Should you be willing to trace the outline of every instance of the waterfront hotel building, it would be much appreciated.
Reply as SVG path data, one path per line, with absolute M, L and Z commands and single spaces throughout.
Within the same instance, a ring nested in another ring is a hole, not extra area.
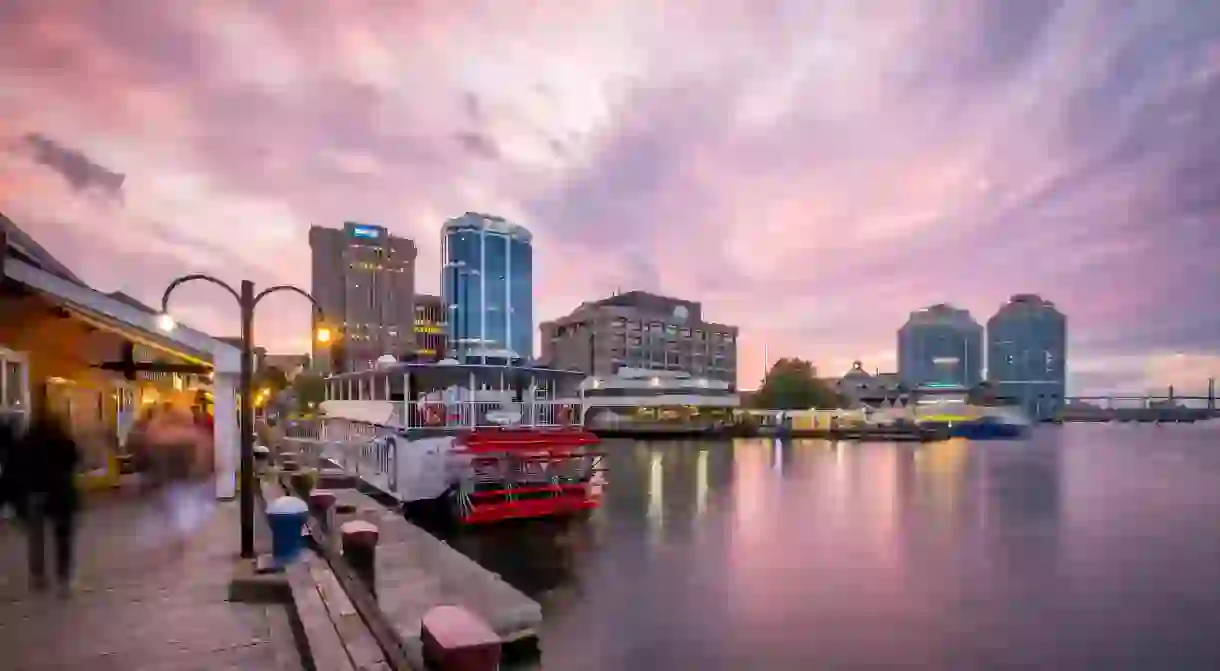
M 1063 405 L 1066 392 L 1067 319 L 1053 303 L 1033 294 L 1019 294 L 1014 296 L 989 319 L 987 324 L 988 378 L 999 396 L 1021 404 L 1032 418 L 1039 420 L 1052 419 Z
M 898 346 L 899 376 L 903 384 L 911 389 L 928 384 L 949 384 L 973 387 L 981 383 L 983 366 L 983 328 L 967 311 L 942 303 L 912 312 L 908 320 L 898 331 Z
M 393 236 L 382 226 L 346 222 L 341 229 L 311 226 L 309 237 L 312 259 L 312 294 L 321 307 L 327 326 L 338 330 L 340 337 L 325 344 L 314 342 L 313 363 L 322 371 L 352 371 L 372 368 L 378 358 L 386 354 L 401 356 L 413 353 L 416 347 L 414 296 L 414 274 L 417 249 L 413 240 Z
M 661 296 L 641 291 L 631 291 L 581 305 L 569 315 L 541 324 L 542 360 L 552 367 L 579 370 L 591 375 L 602 376 L 614 375 L 620 368 L 685 372 L 697 378 L 720 381 L 735 387 L 737 372 L 737 327 L 704 321 L 700 302 Z
M 460 358 L 476 351 L 508 350 L 521 359 L 533 359 L 532 234 L 523 227 L 491 215 L 468 212 L 446 222 L 442 229 L 441 300 L 446 309 L 447 352 Z

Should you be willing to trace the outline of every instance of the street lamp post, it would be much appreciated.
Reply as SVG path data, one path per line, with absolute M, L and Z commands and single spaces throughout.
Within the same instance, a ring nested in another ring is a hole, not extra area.
M 305 297 L 314 305 L 319 324 L 324 316 L 320 305 L 310 294 L 297 287 L 289 285 L 275 285 L 255 294 L 253 281 L 242 280 L 239 292 L 223 281 L 205 274 L 193 274 L 177 278 L 167 286 L 162 297 L 159 324 L 163 330 L 172 330 L 175 324 L 168 310 L 169 299 L 174 289 L 185 283 L 197 280 L 213 283 L 227 290 L 239 303 L 241 328 L 240 337 L 241 364 L 239 382 L 240 407 L 239 412 L 240 450 L 239 479 L 241 530 L 241 557 L 254 558 L 254 462 L 253 445 L 254 441 L 253 378 L 253 318 L 255 309 L 260 301 L 269 294 L 283 290 L 297 293 Z M 318 335 L 320 340 L 329 340 L 329 333 L 324 329 L 320 329 Z

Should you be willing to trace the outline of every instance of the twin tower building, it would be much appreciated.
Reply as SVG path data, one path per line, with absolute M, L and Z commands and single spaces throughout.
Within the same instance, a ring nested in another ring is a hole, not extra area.
M 985 329 L 966 311 L 942 303 L 914 312 L 898 332 L 899 378 L 910 388 L 931 384 L 961 385 L 973 388 L 987 379 L 997 396 L 1022 404 L 1036 417 L 1051 416 L 1064 403 L 1066 383 L 1066 357 L 1067 341 L 1066 318 L 1052 303 L 1032 294 L 1019 294 L 1014 296 L 989 319 Z
M 470 212 L 447 221 L 442 228 L 441 296 L 416 293 L 415 272 L 417 248 L 413 240 L 390 235 L 385 227 L 349 222 L 340 229 L 312 226 L 309 236 L 312 258 L 312 294 L 321 306 L 326 324 L 342 334 L 332 343 L 314 345 L 314 359 L 323 369 L 352 371 L 371 368 L 381 355 L 435 360 L 470 349 L 509 351 L 522 359 L 533 356 L 533 268 L 532 237 L 528 230 L 498 217 Z

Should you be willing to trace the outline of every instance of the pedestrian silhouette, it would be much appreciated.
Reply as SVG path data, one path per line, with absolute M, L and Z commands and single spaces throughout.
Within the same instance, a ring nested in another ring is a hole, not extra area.
M 69 593 L 73 564 L 74 540 L 79 501 L 75 480 L 76 469 L 80 458 L 78 446 L 62 420 L 50 410 L 44 408 L 37 412 L 24 436 L 13 449 L 9 461 L 11 476 L 17 483 L 17 514 L 27 534 L 29 557 L 29 573 L 32 587 L 39 592 L 48 586 L 46 571 L 46 536 L 49 529 L 54 539 L 56 576 L 60 593 L 65 596 Z
M 12 468 L 11 459 L 18 446 L 22 433 L 19 418 L 13 415 L 0 414 L 0 519 L 5 519 L 11 510 L 15 509 L 21 496 L 20 491 L 20 484 Z

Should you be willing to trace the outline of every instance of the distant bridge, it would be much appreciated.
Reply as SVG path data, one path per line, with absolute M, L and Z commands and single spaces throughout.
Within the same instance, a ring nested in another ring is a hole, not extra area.
M 1204 407 L 1211 412 L 1216 410 L 1216 400 L 1215 379 L 1209 379 L 1207 395 L 1175 395 L 1174 386 L 1170 385 L 1165 394 L 1129 394 L 1119 393 L 1107 395 L 1077 396 L 1064 397 L 1067 403 L 1078 403 L 1101 406 L 1106 409 L 1129 408 L 1152 408 L 1160 406 L 1170 406 L 1181 405 L 1189 407 Z
M 1207 395 L 1176 395 L 1173 386 L 1169 386 L 1166 394 L 1120 394 L 1066 397 L 1066 404 L 1058 413 L 1059 418 L 1068 421 L 1120 421 L 1163 422 L 1192 421 L 1220 417 L 1216 404 L 1215 379 L 1209 379 Z

